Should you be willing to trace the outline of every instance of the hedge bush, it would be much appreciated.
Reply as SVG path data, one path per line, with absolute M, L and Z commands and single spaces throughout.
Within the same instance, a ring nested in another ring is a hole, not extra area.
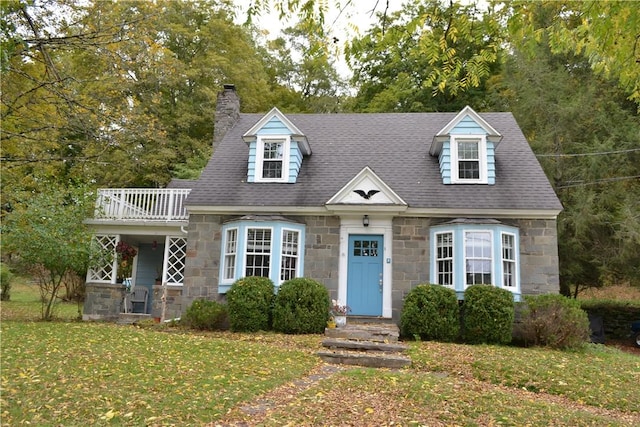
M 10 299 L 13 275 L 8 266 L 3 263 L 0 263 L 0 301 L 9 301 Z
M 523 341 L 525 345 L 544 346 L 556 349 L 576 349 L 581 347 L 589 340 L 590 334 L 589 318 L 586 312 L 581 309 L 579 301 L 557 294 L 544 294 L 546 295 L 525 296 L 525 302 L 520 321 L 515 327 L 515 334 L 518 339 Z
M 628 338 L 630 331 L 630 326 L 633 321 L 640 319 L 640 302 L 631 300 L 624 301 L 618 300 L 592 299 L 587 300 L 579 300 L 581 308 L 591 315 L 601 317 L 603 322 L 605 336 L 608 338 L 619 339 Z
M 329 318 L 330 298 L 327 289 L 320 283 L 314 280 L 306 278 L 295 278 L 282 283 L 276 296 L 273 311 L 273 327 L 276 331 L 289 334 L 322 333 Z
M 400 323 L 401 334 L 405 337 L 419 338 L 425 340 L 453 341 L 458 337 L 460 329 L 460 317 L 458 301 L 455 291 L 440 285 L 426 284 L 421 284 L 410 291 L 405 300 L 401 314 Z
M 256 277 L 252 276 L 239 279 L 233 283 L 227 294 L 227 305 L 230 329 L 235 332 L 252 332 L 270 329 L 270 317 L 274 295 L 274 286 L 272 281 L 265 277 Z
M 468 343 L 486 343 L 505 344 L 511 342 L 514 319 L 514 299 L 510 291 L 489 285 L 474 285 L 467 288 L 465 292 L 462 313 L 462 339 Z
M 217 330 L 224 329 L 227 319 L 227 306 L 216 301 L 206 300 L 200 300 L 195 300 L 187 309 L 182 319 L 182 323 L 191 328 L 202 330 Z

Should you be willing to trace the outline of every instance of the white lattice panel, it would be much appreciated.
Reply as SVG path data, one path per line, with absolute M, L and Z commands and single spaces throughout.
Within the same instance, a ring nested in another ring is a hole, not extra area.
M 106 255 L 115 253 L 115 249 L 117 242 L 117 235 L 96 235 L 93 240 L 93 244 L 97 255 L 95 264 L 91 266 L 88 272 L 88 281 L 111 281 L 114 270 L 113 256 Z
M 184 283 L 184 273 L 186 258 L 186 251 L 187 241 L 185 238 L 177 237 L 170 237 L 168 246 L 167 269 L 167 277 L 166 281 L 169 283 L 180 284 Z

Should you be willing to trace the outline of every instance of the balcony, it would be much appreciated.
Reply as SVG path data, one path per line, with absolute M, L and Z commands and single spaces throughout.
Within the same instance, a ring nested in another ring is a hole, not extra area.
M 157 189 L 127 188 L 125 189 L 99 189 L 96 202 L 95 219 L 100 220 L 145 221 L 185 221 L 189 219 L 185 206 L 185 201 L 191 189 Z

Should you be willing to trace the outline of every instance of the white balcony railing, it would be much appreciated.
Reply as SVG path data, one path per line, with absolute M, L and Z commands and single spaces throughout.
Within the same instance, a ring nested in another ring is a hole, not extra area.
M 191 189 L 154 189 L 128 188 L 126 189 L 99 189 L 96 204 L 95 219 L 122 220 L 141 220 L 174 221 L 188 220 L 188 216 L 185 206 L 185 201 Z

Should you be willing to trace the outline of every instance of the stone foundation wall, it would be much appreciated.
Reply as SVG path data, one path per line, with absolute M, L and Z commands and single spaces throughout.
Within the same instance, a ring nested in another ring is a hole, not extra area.
M 125 292 L 125 288 L 123 284 L 86 283 L 86 292 L 83 310 L 83 320 L 117 321 L 119 315 L 123 310 L 123 301 Z
M 165 320 L 181 317 L 182 313 L 182 298 L 183 288 L 178 286 L 167 286 L 167 292 L 165 314 Z M 162 286 L 154 285 L 152 298 L 151 315 L 154 318 L 162 318 L 162 300 L 163 290 Z

